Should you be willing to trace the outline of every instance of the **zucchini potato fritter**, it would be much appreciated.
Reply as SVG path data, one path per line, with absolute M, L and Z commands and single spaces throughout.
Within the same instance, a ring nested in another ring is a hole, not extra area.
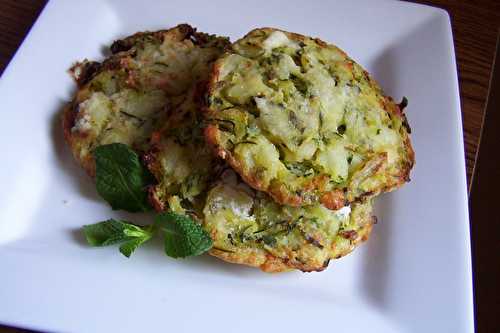
M 204 210 L 204 227 L 214 240 L 214 246 L 209 253 L 230 262 L 258 267 L 267 272 L 279 272 L 294 269 L 305 271 L 320 271 L 326 268 L 330 260 L 339 258 L 349 253 L 360 243 L 368 239 L 372 226 L 376 219 L 372 214 L 371 198 L 362 203 L 356 203 L 336 211 L 330 210 L 319 204 L 303 207 L 294 207 L 279 205 L 263 192 L 257 192 L 238 180 L 234 172 L 226 170 L 216 185 L 209 190 Z
M 131 36 L 113 43 L 110 48 L 112 55 L 101 63 L 88 61 L 77 63 L 71 70 L 78 87 L 74 99 L 64 110 L 63 123 L 65 138 L 71 148 L 75 158 L 92 177 L 95 173 L 95 164 L 92 153 L 97 146 L 112 143 L 123 143 L 129 145 L 140 153 L 149 149 L 149 140 L 152 132 L 160 127 L 166 118 L 168 106 L 177 104 L 185 98 L 192 86 L 206 70 L 206 64 L 215 60 L 228 43 L 228 39 L 197 32 L 188 24 L 181 24 L 171 29 L 152 32 L 137 33 Z
M 203 201 L 210 183 L 216 175 L 220 165 L 220 161 L 212 153 L 204 139 L 202 126 L 203 118 L 200 109 L 200 105 L 197 101 L 197 89 L 195 84 L 179 105 L 172 108 L 161 129 L 153 133 L 151 139 L 151 147 L 143 158 L 148 168 L 157 180 L 157 184 L 150 186 L 149 191 L 150 201 L 157 211 L 170 210 L 179 213 L 192 213 L 199 218 L 203 205 Z M 207 67 L 205 78 L 208 74 Z
M 220 38 L 215 38 L 203 47 L 193 50 L 197 59 L 196 63 L 191 69 L 192 75 L 189 87 L 184 94 L 168 105 L 165 118 L 160 128 L 151 134 L 150 147 L 143 158 L 148 168 L 156 178 L 157 184 L 150 187 L 149 192 L 150 201 L 157 211 L 161 211 L 169 209 L 178 213 L 195 213 L 195 217 L 200 215 L 208 185 L 215 175 L 220 166 L 220 162 L 206 144 L 203 132 L 204 120 L 201 111 L 202 93 L 210 72 L 210 67 L 229 45 L 229 40 Z
M 255 189 L 267 192 L 277 202 L 295 207 L 321 203 L 329 209 L 337 210 L 345 205 L 395 189 L 409 180 L 409 174 L 414 162 L 414 156 L 409 137 L 410 130 L 403 111 L 405 100 L 399 105 L 386 95 L 365 70 L 335 46 L 313 38 L 269 28 L 255 29 L 234 44 L 231 49 L 216 62 L 208 85 L 206 118 L 209 124 L 205 131 L 207 141 L 214 147 L 217 154 L 224 159 Z

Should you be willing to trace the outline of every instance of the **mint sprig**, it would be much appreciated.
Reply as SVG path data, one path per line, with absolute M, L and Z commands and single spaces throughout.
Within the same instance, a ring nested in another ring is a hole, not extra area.
M 127 257 L 128 257 L 142 244 L 148 240 L 153 236 L 152 227 L 141 227 L 125 221 L 110 219 L 105 221 L 90 225 L 85 225 L 83 228 L 84 234 L 87 241 L 91 246 L 106 246 L 121 243 L 120 252 Z
M 97 191 L 101 197 L 109 203 L 114 210 L 120 209 L 132 212 L 150 211 L 151 207 L 147 199 L 146 187 L 153 182 L 153 177 L 149 172 L 141 163 L 138 155 L 130 148 L 126 144 L 114 143 L 97 147 L 94 152 L 94 156 L 96 165 L 96 185 Z
M 191 256 L 201 255 L 210 249 L 213 244 L 212 240 L 207 232 L 197 223 L 187 216 L 170 212 L 157 215 L 154 224 L 146 227 L 141 227 L 126 221 L 116 220 L 112 219 L 83 227 L 84 234 L 89 245 L 94 246 L 105 246 L 121 243 L 120 252 L 128 258 L 137 248 L 156 234 L 164 234 L 165 254 L 174 258 L 183 258 Z

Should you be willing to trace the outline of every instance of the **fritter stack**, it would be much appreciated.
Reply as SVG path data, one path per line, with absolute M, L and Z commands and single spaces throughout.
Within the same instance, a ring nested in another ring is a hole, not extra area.
M 270 28 L 255 29 L 232 45 L 227 38 L 200 33 L 186 24 L 168 30 L 140 33 L 116 42 L 111 47 L 112 55 L 102 63 L 83 61 L 71 69 L 79 88 L 75 98 L 65 111 L 64 122 L 65 136 L 75 157 L 92 177 L 95 173 L 94 150 L 98 146 L 117 142 L 127 144 L 139 153 L 156 180 L 148 189 L 150 201 L 155 209 L 188 215 L 200 223 L 213 239 L 211 254 L 226 261 L 258 267 L 267 272 L 277 272 L 289 270 L 320 271 L 326 268 L 330 260 L 342 257 L 368 238 L 376 219 L 372 212 L 373 200 L 379 194 L 394 190 L 408 181 L 414 158 L 409 136 L 410 129 L 403 111 L 407 101 L 397 104 L 387 96 L 369 74 L 337 47 L 317 39 Z

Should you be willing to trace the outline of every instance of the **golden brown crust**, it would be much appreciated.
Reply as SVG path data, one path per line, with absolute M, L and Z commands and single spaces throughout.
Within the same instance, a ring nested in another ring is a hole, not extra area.
M 285 265 L 282 261 L 275 257 L 269 254 L 264 251 L 256 249 L 250 250 L 248 252 L 245 256 L 213 248 L 209 252 L 209 254 L 230 263 L 239 264 L 254 267 L 260 268 L 264 272 L 272 273 L 285 272 L 293 269 Z
M 171 29 L 165 29 L 152 32 L 138 32 L 132 35 L 122 39 L 114 41 L 110 48 L 111 52 L 114 54 L 128 51 L 140 41 L 146 38 L 155 38 L 161 40 L 168 34 L 170 38 L 179 41 L 189 38 L 193 36 L 193 40 L 197 40 L 203 35 L 196 32 L 196 29 L 191 26 L 187 24 L 180 24 L 175 27 Z
M 255 177 L 250 179 L 251 180 L 246 181 L 249 185 L 262 191 L 268 191 L 268 193 L 275 201 L 289 206 L 296 207 L 302 206 L 303 202 L 303 198 L 296 194 L 291 193 L 291 192 L 286 190 L 284 184 L 277 183 L 273 184 L 268 188 L 267 188 L 260 184 L 259 180 Z M 246 179 L 245 176 L 241 178 Z
M 276 257 L 261 249 L 255 249 L 249 248 L 246 253 L 236 253 L 214 248 L 209 251 L 209 254 L 230 263 L 239 264 L 259 268 L 263 271 L 269 273 L 277 273 L 290 271 L 296 269 L 298 269 L 304 272 L 318 272 L 322 271 L 328 267 L 330 260 L 328 260 L 321 266 L 317 267 L 295 261 L 292 263 L 288 260 Z M 356 232 L 354 237 L 350 240 L 352 246 L 337 254 L 334 259 L 339 259 L 349 254 L 358 246 L 362 243 L 368 240 L 372 230 L 375 219 L 374 216 L 371 221 L 363 226 Z
M 324 206 L 332 210 L 337 210 L 341 208 L 345 205 L 345 200 L 344 192 L 340 190 L 336 190 L 334 191 L 326 192 L 321 196 L 320 201 Z

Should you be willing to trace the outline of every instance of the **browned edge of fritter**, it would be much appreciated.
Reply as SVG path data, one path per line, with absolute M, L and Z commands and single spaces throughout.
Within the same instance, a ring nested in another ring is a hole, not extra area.
M 161 135 L 162 135 L 161 131 L 156 131 L 152 133 L 150 141 L 150 149 L 142 155 L 142 159 L 143 163 L 147 168 L 153 175 L 156 180 L 158 181 L 161 170 L 161 166 L 160 162 L 156 157 L 160 149 Z M 156 188 L 157 184 L 152 184 L 154 185 L 149 185 L 147 189 L 148 193 L 148 199 L 151 204 L 156 211 L 160 212 L 165 210 L 165 203 L 161 201 L 157 195 Z
M 287 258 L 280 258 L 273 255 L 262 249 L 252 249 L 251 253 L 243 257 L 240 253 L 235 253 L 222 250 L 216 248 L 212 248 L 209 253 L 218 258 L 231 263 L 240 264 L 252 267 L 259 267 L 262 271 L 270 273 L 277 273 L 294 270 L 295 269 L 305 272 L 321 272 L 327 268 L 331 260 L 329 259 L 324 262 L 322 266 L 315 266 L 295 260 L 290 260 Z M 350 248 L 343 252 L 338 254 L 334 259 L 339 259 L 345 256 L 354 250 L 359 245 L 367 240 L 371 233 L 373 225 L 377 220 L 375 216 L 372 216 L 370 220 L 357 231 L 344 236 L 342 237 L 350 239 L 351 244 Z

